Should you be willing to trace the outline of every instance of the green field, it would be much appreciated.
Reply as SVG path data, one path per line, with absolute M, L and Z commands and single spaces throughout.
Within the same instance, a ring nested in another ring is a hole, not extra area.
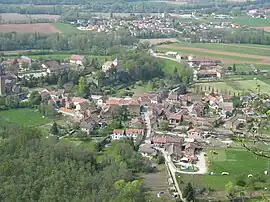
M 24 108 L 25 109 L 12 109 L 8 110 L 0 111 L 0 118 L 4 119 L 4 120 L 8 121 L 22 125 L 27 126 L 39 126 L 50 122 L 51 120 L 47 118 L 42 118 L 42 115 L 36 110 Z
M 229 149 L 223 150 L 225 149 L 214 150 L 218 154 L 212 154 L 209 149 L 207 156 L 209 164 L 208 173 L 213 172 L 217 175 L 190 175 L 180 174 L 179 181 L 181 180 L 185 184 L 188 182 L 194 183 L 195 187 L 207 188 L 211 188 L 217 191 L 224 191 L 226 183 L 230 182 L 236 183 L 236 178 L 240 175 L 246 175 L 246 179 L 248 174 L 257 175 L 263 175 L 263 173 L 268 167 L 268 162 L 266 159 L 258 157 L 252 153 L 249 152 L 243 149 L 239 148 L 240 149 Z M 219 175 L 223 172 L 229 172 L 229 176 L 223 176 Z M 194 181 L 192 180 L 194 176 Z
M 254 55 L 269 56 L 270 56 L 270 50 L 270 46 L 263 47 L 254 46 L 250 44 L 249 44 L 247 49 L 247 46 L 246 46 L 234 44 L 230 44 L 212 43 L 182 43 L 184 44 L 179 43 L 179 46 L 197 48 L 202 48 L 212 50 L 216 50 L 230 52 L 241 53 Z M 268 47 L 269 49 L 269 51 L 265 50 L 266 47 Z
M 199 51 L 191 50 L 184 50 L 180 48 L 175 47 L 167 48 L 163 48 L 162 45 L 157 47 L 157 50 L 162 51 L 166 51 L 164 52 L 170 51 L 181 52 L 179 53 L 186 54 L 192 54 L 197 56 L 210 57 L 218 58 L 222 59 L 226 59 L 235 60 L 237 63 L 237 60 L 240 61 L 254 62 L 258 62 L 262 60 L 261 59 L 251 58 L 237 56 L 229 55 L 219 54 L 208 52 L 204 50 Z
M 184 68 L 184 64 L 183 63 L 179 63 L 175 61 L 169 60 L 171 59 L 158 58 L 159 61 L 163 62 L 164 66 L 163 71 L 165 74 L 166 75 L 168 76 L 173 75 L 173 70 L 174 72 L 175 67 L 179 70 L 183 69 Z
M 49 55 L 36 55 L 28 56 L 32 59 L 45 60 L 62 60 L 69 59 L 71 55 L 72 54 L 51 54 Z
M 71 34 L 81 32 L 81 31 L 69 24 L 59 23 L 53 23 L 52 25 L 57 29 L 61 31 L 62 33 L 67 34 Z
M 250 92 L 255 92 L 259 91 L 257 89 L 258 85 L 260 85 L 260 91 L 263 93 L 270 93 L 270 85 L 260 80 L 227 80 L 229 81 L 218 82 L 200 83 L 196 83 L 197 86 L 202 86 L 202 90 L 208 90 L 210 86 L 211 90 L 213 87 L 215 92 L 217 91 L 221 93 L 231 93 L 229 94 L 237 93 Z

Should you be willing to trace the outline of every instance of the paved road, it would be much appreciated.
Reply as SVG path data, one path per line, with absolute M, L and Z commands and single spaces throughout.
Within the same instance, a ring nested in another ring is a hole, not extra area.
M 171 160 L 169 155 L 167 155 L 166 151 L 162 148 L 155 147 L 157 148 L 154 148 L 162 152 L 164 156 L 166 163 L 166 165 L 169 170 L 171 174 L 176 188 L 178 193 L 181 200 L 185 202 L 185 200 L 182 195 L 182 193 L 179 186 L 177 181 L 176 174 L 175 174 L 177 171 L 175 166 Z
M 152 133 L 151 118 L 150 119 L 151 114 L 150 116 L 149 112 L 145 112 L 144 115 L 146 124 L 147 132 L 146 136 L 146 140 L 150 138 Z

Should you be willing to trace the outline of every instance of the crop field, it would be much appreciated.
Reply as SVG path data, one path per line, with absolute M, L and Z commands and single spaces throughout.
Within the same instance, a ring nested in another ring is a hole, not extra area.
M 0 118 L 4 119 L 4 120 L 8 121 L 22 125 L 29 126 L 38 126 L 44 124 L 49 123 L 51 120 L 47 118 L 42 118 L 42 116 L 38 111 L 31 109 L 9 109 L 11 110 L 0 111 Z
M 52 24 L 55 29 L 60 30 L 60 32 L 62 32 L 64 34 L 71 34 L 81 32 L 81 31 L 69 24 L 59 23 L 54 23 Z
M 220 60 L 224 63 L 240 63 L 263 64 L 269 64 L 270 60 L 270 56 L 269 51 L 265 50 L 268 48 L 249 47 L 249 48 L 235 45 L 217 44 L 197 44 L 199 43 L 192 44 L 185 44 L 175 43 L 173 44 L 165 44 L 157 46 L 157 50 L 162 51 L 175 51 L 184 54 L 190 54 L 198 56 L 211 58 Z
M 208 169 L 209 173 L 212 172 L 216 175 L 191 175 L 179 174 L 179 181 L 180 186 L 184 187 L 190 181 L 195 187 L 200 188 L 210 188 L 215 191 L 222 192 L 224 196 L 226 193 L 224 192 L 226 184 L 229 182 L 231 182 L 235 184 L 238 176 L 243 175 L 246 181 L 249 174 L 256 175 L 263 175 L 263 173 L 268 167 L 268 162 L 264 158 L 258 157 L 252 153 L 249 152 L 244 149 L 240 148 L 224 149 L 213 150 L 217 153 L 215 155 L 209 150 L 207 154 L 208 162 Z M 264 188 L 265 184 L 258 181 L 255 186 L 260 189 Z M 223 172 L 227 172 L 230 174 L 227 176 L 222 176 L 221 173 Z M 243 187 L 243 189 L 247 189 L 247 187 Z M 219 196 L 216 193 L 215 196 Z
M 35 32 L 43 34 L 48 34 L 59 33 L 61 32 L 50 24 L 48 23 L 37 23 L 35 24 L 4 24 L 0 25 L 0 32 L 4 32 L 5 33 L 10 32 L 27 33 L 35 33 Z
M 234 93 L 253 92 L 257 92 L 258 90 L 258 85 L 260 88 L 260 92 L 265 93 L 270 93 L 270 85 L 262 81 L 258 80 L 235 80 L 237 81 L 231 80 L 227 80 L 229 81 L 220 82 L 202 83 L 198 83 L 195 85 L 199 86 L 203 90 L 214 89 L 215 93 L 217 91 L 221 93 L 228 93 L 232 94 Z
M 151 45 L 156 45 L 161 43 L 170 42 L 172 43 L 175 42 L 179 41 L 175 38 L 159 38 L 155 39 L 140 39 L 140 42 L 143 43 L 147 42 Z
M 2 15 L 1 13 L 2 19 L 5 23 L 16 22 L 25 21 L 30 20 L 30 18 L 33 20 L 42 19 L 46 19 L 55 21 L 59 20 L 60 16 L 61 15 L 55 15 L 39 14 L 26 15 L 15 13 L 3 13 Z

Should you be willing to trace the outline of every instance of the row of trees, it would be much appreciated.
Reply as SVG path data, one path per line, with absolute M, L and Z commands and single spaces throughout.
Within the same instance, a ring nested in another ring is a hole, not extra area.
M 86 32 L 70 35 L 64 35 L 56 34 L 48 36 L 42 35 L 38 33 L 28 34 L 14 33 L 0 33 L 0 51 L 24 49 L 63 50 L 67 51 L 71 50 L 78 51 L 84 53 L 88 53 L 92 55 L 103 55 L 112 54 L 111 51 L 117 51 L 117 49 L 112 50 L 112 47 L 127 46 L 133 45 L 137 40 L 135 37 L 131 36 L 130 32 L 123 30 L 119 30 L 113 33 L 106 33 Z

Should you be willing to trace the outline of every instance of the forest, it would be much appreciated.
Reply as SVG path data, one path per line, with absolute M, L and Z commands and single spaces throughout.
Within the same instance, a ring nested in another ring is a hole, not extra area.
M 0 157 L 1 161 L 0 170 L 0 179 L 1 183 L 0 192 L 0 201 L 77 201 L 124 202 L 142 202 L 146 201 L 146 197 L 143 185 L 143 181 L 134 177 L 136 172 L 152 172 L 151 163 L 146 160 L 136 151 L 132 145 L 133 141 L 124 141 L 113 144 L 107 155 L 89 151 L 86 147 L 80 146 L 75 146 L 71 143 L 58 141 L 57 139 L 50 137 L 44 137 L 39 129 L 33 128 L 24 128 L 4 120 L 0 120 Z

